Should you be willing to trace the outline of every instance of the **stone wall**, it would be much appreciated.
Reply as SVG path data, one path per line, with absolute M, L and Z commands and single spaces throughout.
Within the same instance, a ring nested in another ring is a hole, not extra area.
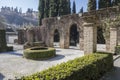
M 35 42 L 42 41 L 42 35 L 41 31 L 42 31 L 41 27 L 35 27 L 33 28 L 34 27 L 30 28 L 20 29 L 18 31 L 18 44 L 25 44 L 27 42 Z
M 80 40 L 79 38 L 80 42 L 79 40 L 80 44 L 79 42 L 80 46 L 80 49 L 83 50 L 83 25 L 82 27 L 83 22 L 82 17 L 78 14 L 72 14 L 74 15 L 69 15 L 57 17 L 47 18 L 43 20 L 43 23 L 42 21 L 44 28 L 45 26 L 45 30 L 46 32 L 45 33 L 47 36 L 48 37 L 44 36 L 44 37 L 46 45 L 49 46 L 53 47 L 54 31 L 57 29 L 59 31 L 60 35 L 60 47 L 63 48 L 69 48 L 70 45 L 69 44 L 70 38 L 69 40 L 70 36 L 69 38 L 70 34 L 70 27 L 75 24 L 77 25 L 79 31 L 80 37 L 79 35 Z

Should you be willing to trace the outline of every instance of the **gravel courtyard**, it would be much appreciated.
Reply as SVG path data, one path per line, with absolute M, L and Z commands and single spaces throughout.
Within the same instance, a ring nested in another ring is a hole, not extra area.
M 82 50 L 81 52 L 79 49 L 73 47 L 70 49 L 64 49 L 56 48 L 56 52 L 57 56 L 51 59 L 42 61 L 29 60 L 22 57 L 23 51 L 24 50 L 19 50 L 19 49 L 16 51 L 12 52 L 8 52 L 0 53 L 0 80 L 5 80 L 12 79 L 12 80 L 16 78 L 14 77 L 19 77 L 25 75 L 30 75 L 39 71 L 41 71 L 48 68 L 66 61 L 71 60 L 77 57 L 80 57 L 84 55 Z M 15 46 L 19 48 L 21 46 Z
M 17 77 L 19 78 L 21 76 L 30 75 L 37 72 L 41 71 L 50 67 L 54 66 L 63 62 L 65 62 L 69 60 L 71 60 L 78 57 L 84 56 L 84 52 L 79 50 L 79 48 L 75 47 L 70 47 L 70 49 L 64 49 L 56 48 L 56 52 L 57 56 L 48 60 L 41 61 L 29 60 L 22 57 L 23 53 L 23 46 L 21 45 L 13 45 L 14 46 L 14 50 L 15 50 L 17 51 L 9 52 L 0 53 L 0 80 L 8 80 L 8 79 L 12 80 L 10 79 L 14 80 L 16 76 Z M 105 46 L 103 45 L 98 45 L 98 50 L 105 50 Z M 10 47 L 12 44 L 9 44 Z

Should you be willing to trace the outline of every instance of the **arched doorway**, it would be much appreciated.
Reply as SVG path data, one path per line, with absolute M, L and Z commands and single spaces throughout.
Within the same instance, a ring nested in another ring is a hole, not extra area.
M 54 46 L 57 46 L 58 48 L 60 40 L 60 35 L 58 30 L 56 29 L 55 28 L 54 35 Z
M 70 39 L 69 37 L 70 40 L 70 44 L 69 42 L 70 46 L 77 46 L 77 45 L 79 42 L 79 32 L 78 28 L 76 24 L 73 24 L 70 28 Z
M 107 28 L 101 25 L 97 27 L 97 50 L 98 52 L 101 51 L 99 52 L 107 50 L 106 49 L 106 44 L 110 44 L 106 42 L 109 42 L 109 40 L 110 39 L 106 40 L 105 35 L 105 28 Z

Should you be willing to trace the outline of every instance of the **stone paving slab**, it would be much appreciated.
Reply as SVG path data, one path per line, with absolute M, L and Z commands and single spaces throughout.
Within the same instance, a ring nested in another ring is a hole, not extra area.
M 71 48 L 73 49 L 61 49 L 57 48 L 56 50 L 57 54 L 57 56 L 48 60 L 41 61 L 29 60 L 22 57 L 23 51 L 24 50 L 22 50 L 11 52 L 0 53 L 0 80 L 5 80 L 12 79 L 12 80 L 16 78 L 14 77 L 19 77 L 25 75 L 23 76 L 27 75 L 30 75 L 39 71 L 41 71 L 48 68 L 61 63 L 64 62 L 68 61 L 69 60 L 73 60 L 75 58 L 80 57 L 84 55 L 84 52 L 79 50 L 80 49 Z

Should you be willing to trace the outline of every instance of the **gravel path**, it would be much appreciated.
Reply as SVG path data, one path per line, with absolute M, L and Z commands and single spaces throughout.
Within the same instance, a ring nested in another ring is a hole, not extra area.
M 80 50 L 75 48 L 69 49 L 61 49 L 57 48 L 56 51 L 57 52 L 57 56 L 51 59 L 42 61 L 29 60 L 22 57 L 23 51 L 24 50 L 22 50 L 11 52 L 0 53 L 0 80 L 6 80 L 10 79 L 14 80 L 16 78 L 14 77 L 19 77 L 25 75 L 23 76 L 28 75 L 30 75 L 39 71 L 41 71 L 48 68 L 66 61 L 71 60 L 77 57 L 80 57 L 84 55 L 82 50 L 81 52 Z
M 16 76 L 17 78 L 18 76 L 18 78 L 22 76 L 30 75 L 37 72 L 44 70 L 50 67 L 54 66 L 63 62 L 65 62 L 69 60 L 73 60 L 75 58 L 79 57 L 84 56 L 84 52 L 79 50 L 79 48 L 75 47 L 70 47 L 70 49 L 64 49 L 56 48 L 56 52 L 57 56 L 51 59 L 42 61 L 29 60 L 22 57 L 23 53 L 23 47 L 22 45 L 18 45 L 8 44 L 8 46 L 14 46 L 14 50 L 15 50 L 17 51 L 9 52 L 0 53 L 0 80 L 9 80 L 7 79 L 14 80 Z M 97 50 L 100 51 L 105 51 L 105 45 L 97 45 Z M 56 47 L 58 47 L 57 45 Z

